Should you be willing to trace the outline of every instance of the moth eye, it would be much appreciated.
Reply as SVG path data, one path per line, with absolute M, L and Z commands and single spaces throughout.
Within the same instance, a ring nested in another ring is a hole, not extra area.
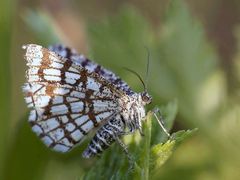
M 145 102 L 149 101 L 149 98 L 147 96 L 143 96 L 142 98 L 144 102 L 145 100 Z

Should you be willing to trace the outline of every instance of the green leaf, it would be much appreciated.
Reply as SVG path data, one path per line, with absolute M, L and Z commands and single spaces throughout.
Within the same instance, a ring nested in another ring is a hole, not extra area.
M 159 171 L 159 168 L 169 159 L 176 148 L 179 145 L 187 138 L 191 136 L 197 129 L 192 129 L 194 130 L 190 130 L 184 131 L 185 130 L 179 131 L 171 135 L 171 139 L 169 140 L 165 143 L 161 143 L 156 145 L 151 148 L 151 165 L 152 165 L 150 173 L 151 173 L 152 177 L 156 177 Z
M 165 143 L 161 143 L 156 145 L 151 148 L 151 164 L 154 166 L 151 168 L 151 172 L 156 173 L 159 168 L 165 163 L 172 154 L 174 149 L 175 143 L 175 141 L 173 140 L 169 140 Z
M 175 142 L 176 145 L 180 145 L 185 139 L 192 136 L 194 132 L 195 133 L 198 129 L 196 127 L 195 129 L 189 130 L 182 130 L 175 133 L 173 133 L 172 138 Z

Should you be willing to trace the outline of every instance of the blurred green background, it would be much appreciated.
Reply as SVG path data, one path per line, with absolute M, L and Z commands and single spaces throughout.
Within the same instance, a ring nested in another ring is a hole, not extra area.
M 156 105 L 164 105 L 176 99 L 178 103 L 178 110 L 172 130 L 174 132 L 183 129 L 199 128 L 192 137 L 183 142 L 173 153 L 166 163 L 157 169 L 154 179 L 240 179 L 240 132 L 240 105 L 239 101 L 240 61 L 240 2 L 236 0 L 204 0 L 200 1 L 162 0 L 96 1 L 98 0 L 83 1 L 71 0 L 67 1 L 41 0 L 36 1 L 24 0 L 16 1 L 12 0 L 6 1 L 0 0 L 0 120 L 0 179 L 83 179 L 93 179 L 97 177 L 89 173 L 98 161 L 102 163 L 100 174 L 108 171 L 103 179 L 123 179 L 128 177 L 121 174 L 124 170 L 111 176 L 109 174 L 114 163 L 118 160 L 107 157 L 85 160 L 81 158 L 81 154 L 87 142 L 67 154 L 58 154 L 47 149 L 31 131 L 27 123 L 28 111 L 24 102 L 21 87 L 25 80 L 25 73 L 26 67 L 21 48 L 22 44 L 35 43 L 45 46 L 56 43 L 62 43 L 74 48 L 100 64 L 116 73 L 123 79 L 137 92 L 142 90 L 141 84 L 136 77 L 126 71 L 121 67 L 127 67 L 138 72 L 144 77 L 146 72 L 147 53 L 145 47 L 150 50 L 150 69 L 148 89 L 153 98 L 153 105 L 147 108 L 151 109 Z M 122 153 L 119 148 L 114 146 L 114 150 L 109 149 L 107 153 Z M 153 126 L 153 139 L 161 128 Z M 146 176 L 132 176 L 136 179 L 146 179 Z M 126 170 L 128 163 L 122 163 Z M 141 144 L 135 148 L 141 149 Z

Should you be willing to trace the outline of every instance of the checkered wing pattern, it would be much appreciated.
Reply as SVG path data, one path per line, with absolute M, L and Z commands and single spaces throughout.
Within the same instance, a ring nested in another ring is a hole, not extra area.
M 55 46 L 51 46 L 48 48 L 61 56 L 71 60 L 72 61 L 77 64 L 85 68 L 90 72 L 94 72 L 98 74 L 105 79 L 110 83 L 114 84 L 115 86 L 125 92 L 126 92 L 127 95 L 131 95 L 134 94 L 134 93 L 128 85 L 127 83 L 122 80 L 122 79 L 112 72 L 99 65 L 93 61 L 90 60 L 83 55 L 79 54 L 73 49 L 67 47 L 63 45 L 53 45 Z
M 78 143 L 91 131 L 96 127 L 101 125 L 110 118 L 114 116 L 118 111 L 118 104 L 117 99 L 122 96 L 125 92 L 115 86 L 97 73 L 95 73 L 96 67 L 91 72 L 89 64 L 88 68 L 84 68 L 79 62 L 69 59 L 68 60 L 69 55 L 62 56 L 38 45 L 30 44 L 22 47 L 26 50 L 25 58 L 27 61 L 28 70 L 26 72 L 27 83 L 24 84 L 23 89 L 28 107 L 31 108 L 29 119 L 29 121 L 33 131 L 39 136 L 46 145 L 56 151 L 62 152 L 66 152 L 73 148 Z

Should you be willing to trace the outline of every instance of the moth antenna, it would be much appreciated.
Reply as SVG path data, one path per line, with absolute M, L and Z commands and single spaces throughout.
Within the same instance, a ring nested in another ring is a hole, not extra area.
M 147 52 L 147 64 L 146 75 L 145 82 L 146 84 L 145 91 L 147 91 L 148 81 L 149 77 L 149 73 L 150 59 L 150 53 L 149 48 L 148 48 L 145 46 L 144 46 Z
M 149 49 L 145 46 L 144 47 L 146 48 L 147 54 L 147 66 L 146 73 L 145 84 L 144 82 L 140 75 L 136 72 L 133 70 L 126 67 L 123 68 L 130 72 L 136 75 L 140 80 L 143 85 L 145 93 L 146 91 L 147 93 L 147 88 L 149 76 L 149 72 L 150 60 L 150 53 Z
M 124 69 L 136 75 L 139 79 L 143 85 L 144 89 L 145 90 L 146 90 L 146 86 L 143 80 L 139 74 L 133 70 L 126 67 L 123 67 Z

